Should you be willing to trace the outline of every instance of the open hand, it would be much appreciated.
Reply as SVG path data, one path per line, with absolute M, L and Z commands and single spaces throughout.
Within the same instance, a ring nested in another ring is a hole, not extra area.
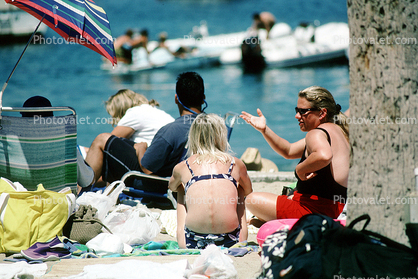
M 240 116 L 240 117 L 248 123 L 252 125 L 255 129 L 261 132 L 264 132 L 266 128 L 266 120 L 262 113 L 260 109 L 257 109 L 257 111 L 258 117 L 252 115 L 244 111 L 243 110 Z

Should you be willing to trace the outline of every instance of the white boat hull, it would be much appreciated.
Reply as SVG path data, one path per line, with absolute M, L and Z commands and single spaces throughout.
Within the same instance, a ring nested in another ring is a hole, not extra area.
M 265 60 L 266 66 L 271 67 L 286 67 L 301 66 L 311 64 L 335 61 L 337 59 L 348 59 L 347 55 L 349 36 L 348 25 L 345 23 L 329 23 L 314 29 L 304 28 L 297 29 L 290 35 L 277 38 L 272 38 L 268 40 L 260 38 L 261 53 Z M 232 64 L 239 64 L 242 60 L 241 48 L 234 48 L 223 52 L 220 58 L 220 63 L 225 65 Z
M 7 39 L 2 40 L 3 43 L 9 43 L 16 39 L 27 39 L 31 36 L 39 22 L 39 20 L 34 17 L 26 12 L 17 8 L 17 7 L 8 4 L 6 5 L 1 5 L 0 12 L 0 36 Z M 36 32 L 39 34 L 45 34 L 48 27 L 42 23 Z

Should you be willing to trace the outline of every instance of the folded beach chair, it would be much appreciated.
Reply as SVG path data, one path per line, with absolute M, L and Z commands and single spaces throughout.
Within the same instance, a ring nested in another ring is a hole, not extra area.
M 151 201 L 154 203 L 169 207 L 176 208 L 177 204 L 175 196 L 172 192 L 168 187 L 169 177 L 159 177 L 152 175 L 148 175 L 138 171 L 130 171 L 125 174 L 121 179 L 125 184 L 127 186 L 123 192 L 120 197 L 123 199 L 138 199 L 142 201 Z M 227 127 L 228 131 L 228 141 L 229 141 L 234 126 L 238 120 L 239 114 L 233 112 L 229 112 L 224 115 L 225 123 Z M 137 185 L 144 185 L 142 184 L 154 185 L 160 189 L 167 189 L 164 193 L 160 192 L 156 192 L 146 191 L 138 189 Z M 187 150 L 185 149 L 181 160 L 185 157 Z
M 75 110 L 69 107 L 48 107 L 38 108 L 2 107 L 0 119 L 0 176 L 7 178 L 12 181 L 21 183 L 28 190 L 36 190 L 38 184 L 42 184 L 46 190 L 58 191 L 66 187 L 71 187 L 72 191 L 76 191 L 77 180 L 76 143 L 77 143 L 76 118 Z M 66 114 L 70 111 L 69 115 L 41 117 L 37 116 L 29 117 L 22 117 L 17 112 L 37 112 L 41 113 L 45 111 L 62 112 L 57 114 Z

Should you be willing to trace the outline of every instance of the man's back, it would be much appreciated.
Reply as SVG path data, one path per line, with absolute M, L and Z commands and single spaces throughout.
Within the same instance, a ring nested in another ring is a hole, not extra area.
M 178 118 L 173 122 L 166 125 L 159 130 L 155 136 L 150 146 L 145 153 L 141 161 L 141 165 L 143 166 L 154 174 L 159 176 L 166 177 L 171 176 L 174 166 L 181 160 L 185 150 L 185 146 L 187 139 L 188 132 L 193 121 L 196 118 L 197 114 L 193 115 L 185 115 Z

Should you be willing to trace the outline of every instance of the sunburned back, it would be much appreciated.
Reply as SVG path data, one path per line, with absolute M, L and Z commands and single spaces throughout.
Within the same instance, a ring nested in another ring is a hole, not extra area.
M 206 163 L 200 165 L 188 162 L 193 174 L 189 173 L 188 178 L 197 177 L 201 175 L 214 174 L 224 174 L 224 178 L 208 178 L 201 180 L 196 180 L 187 190 L 185 198 L 185 202 L 187 210 L 187 215 L 185 225 L 190 229 L 196 232 L 207 233 L 225 233 L 233 231 L 238 227 L 239 223 L 237 212 L 238 195 L 238 191 L 233 181 L 228 178 L 228 173 L 231 165 L 231 161 L 224 164 L 220 162 L 208 164 Z M 232 169 L 231 176 L 237 179 L 236 175 Z

